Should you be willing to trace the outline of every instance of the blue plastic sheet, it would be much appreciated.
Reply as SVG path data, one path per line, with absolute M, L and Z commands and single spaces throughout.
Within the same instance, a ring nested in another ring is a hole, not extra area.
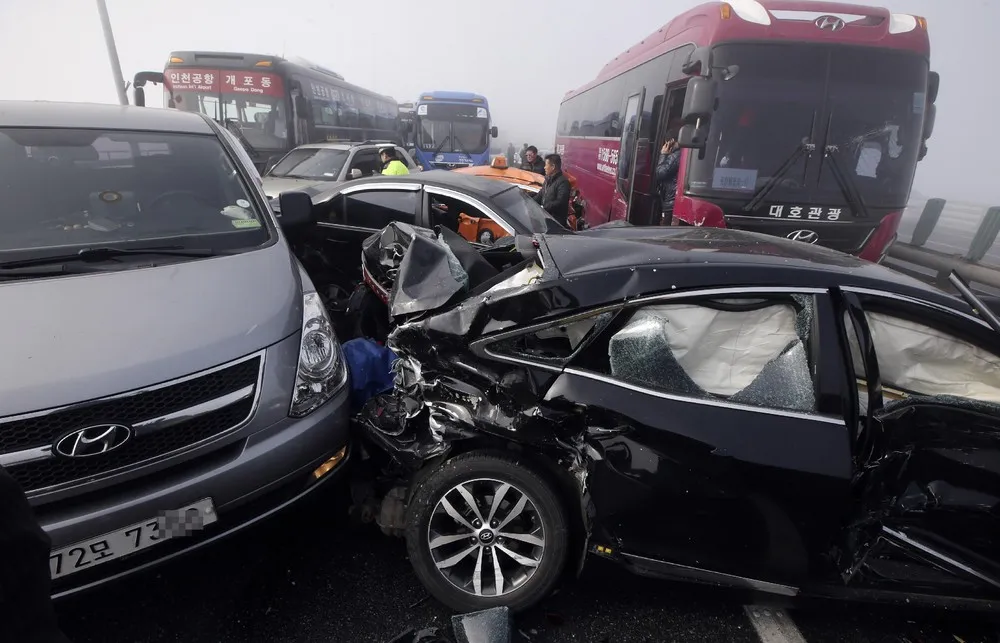
M 351 405 L 354 411 L 362 409 L 368 400 L 393 389 L 393 380 L 392 365 L 398 357 L 390 349 L 366 338 L 357 338 L 343 344 L 343 353 L 350 377 L 350 395 Z

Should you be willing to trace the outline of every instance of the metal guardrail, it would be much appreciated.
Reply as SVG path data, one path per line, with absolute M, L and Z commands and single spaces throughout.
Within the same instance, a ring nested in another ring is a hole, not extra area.
M 992 294 L 1000 294 L 1000 247 L 996 243 L 1000 227 L 1000 206 L 990 207 L 979 204 L 963 202 L 949 202 L 943 199 L 934 198 L 912 204 L 906 210 L 900 223 L 899 236 L 883 263 L 900 272 L 951 290 L 948 275 L 955 269 L 979 290 Z

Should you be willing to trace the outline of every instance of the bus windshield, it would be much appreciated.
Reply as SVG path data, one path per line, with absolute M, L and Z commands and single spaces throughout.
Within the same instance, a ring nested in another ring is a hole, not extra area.
M 242 72 L 226 70 L 184 70 L 168 70 L 165 76 L 166 90 L 164 94 L 165 106 L 188 111 L 199 112 L 220 122 L 233 121 L 238 125 L 242 134 L 255 150 L 266 151 L 283 150 L 289 147 L 288 117 L 289 109 L 283 91 L 283 81 L 276 73 Z
M 735 44 L 716 47 L 714 66 L 739 65 L 737 75 L 719 85 L 719 108 L 712 116 L 708 145 L 702 158 L 692 154 L 687 183 L 688 192 L 749 199 L 778 174 L 780 169 L 794 158 L 777 179 L 767 201 L 793 201 L 806 203 L 843 202 L 845 195 L 836 173 L 839 168 L 869 207 L 905 207 L 919 153 L 928 73 L 928 61 L 915 54 L 864 48 L 778 44 Z M 794 155 L 805 142 L 817 145 L 815 153 Z
M 426 114 L 419 114 L 419 144 L 422 150 L 433 153 L 454 152 L 469 154 L 478 154 L 487 150 L 489 143 L 489 123 L 488 112 L 485 107 L 469 104 L 459 104 L 429 103 L 420 106 L 426 109 Z

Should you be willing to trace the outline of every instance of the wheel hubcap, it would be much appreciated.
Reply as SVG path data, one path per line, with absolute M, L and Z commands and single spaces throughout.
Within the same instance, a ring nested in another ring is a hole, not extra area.
M 438 572 L 458 589 L 475 596 L 501 596 L 519 588 L 532 577 L 541 562 L 545 546 L 543 526 L 535 504 L 517 487 L 499 480 L 485 478 L 463 482 L 453 487 L 444 494 L 435 506 L 428 529 L 428 546 Z

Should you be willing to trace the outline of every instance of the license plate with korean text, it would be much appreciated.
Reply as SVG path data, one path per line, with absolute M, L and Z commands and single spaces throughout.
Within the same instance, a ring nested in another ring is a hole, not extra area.
M 159 516 L 121 528 L 112 532 L 53 551 L 49 558 L 51 578 L 55 579 L 111 561 L 165 542 L 173 538 L 186 536 L 218 520 L 211 498 L 205 498 L 180 509 L 161 512 Z
M 825 221 L 829 222 L 847 220 L 848 216 L 847 209 L 840 207 L 802 206 L 782 205 L 771 205 L 768 210 L 768 216 L 772 218 L 786 220 L 817 221 Z

